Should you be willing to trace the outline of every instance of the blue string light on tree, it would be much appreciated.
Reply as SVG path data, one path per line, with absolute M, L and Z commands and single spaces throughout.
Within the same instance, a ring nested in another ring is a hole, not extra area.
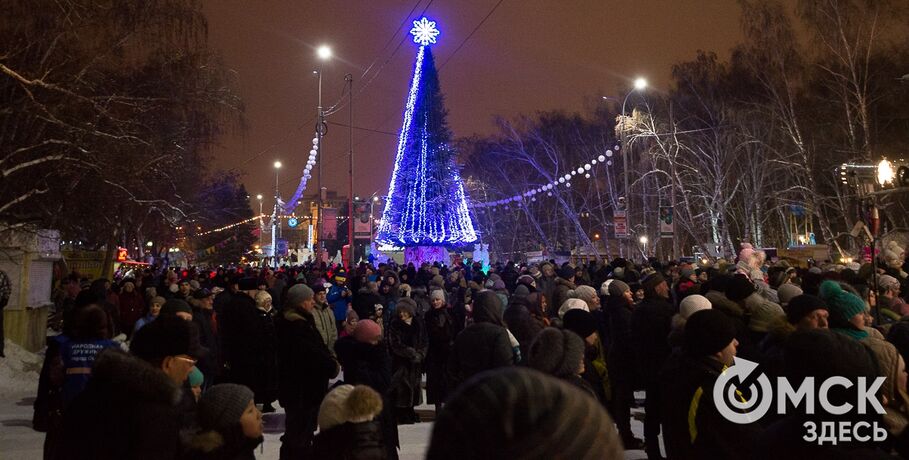
M 388 199 L 377 234 L 377 241 L 389 245 L 408 248 L 421 247 L 457 247 L 476 242 L 478 238 L 469 210 L 460 171 L 454 160 L 456 153 L 450 146 L 452 136 L 446 121 L 446 113 L 432 54 L 429 45 L 435 44 L 440 33 L 435 22 L 424 17 L 413 21 L 413 42 L 419 45 L 412 80 L 405 107 L 394 167 L 389 187 Z

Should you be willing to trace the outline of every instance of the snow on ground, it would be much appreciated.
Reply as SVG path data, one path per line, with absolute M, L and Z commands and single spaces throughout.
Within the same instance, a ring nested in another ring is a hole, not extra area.
M 0 358 L 0 457 L 4 460 L 28 460 L 41 459 L 43 450 L 44 434 L 31 429 L 32 407 L 37 388 L 38 376 L 43 359 L 42 355 L 28 352 L 6 340 L 6 358 Z M 424 458 L 432 432 L 432 421 L 410 425 L 399 425 L 399 434 L 401 446 L 399 453 L 401 460 L 418 460 Z M 265 425 L 265 442 L 256 452 L 257 459 L 264 460 L 278 459 L 284 420 L 283 410 L 279 408 L 278 412 L 264 415 Z M 637 437 L 643 438 L 642 409 L 633 409 L 632 429 Z M 418 407 L 417 411 L 424 420 L 432 420 L 434 413 L 433 406 L 424 405 Z M 646 459 L 646 456 L 642 450 L 626 451 L 625 459 L 630 460 Z M 639 400 L 643 398 L 643 394 L 639 392 L 636 396 Z

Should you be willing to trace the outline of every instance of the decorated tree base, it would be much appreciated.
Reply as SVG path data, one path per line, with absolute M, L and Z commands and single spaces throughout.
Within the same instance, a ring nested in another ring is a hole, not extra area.
M 431 264 L 438 262 L 448 266 L 451 262 L 448 249 L 442 246 L 415 246 L 413 247 L 406 247 L 404 251 L 405 257 L 405 263 L 413 263 L 415 267 L 420 267 L 424 262 Z

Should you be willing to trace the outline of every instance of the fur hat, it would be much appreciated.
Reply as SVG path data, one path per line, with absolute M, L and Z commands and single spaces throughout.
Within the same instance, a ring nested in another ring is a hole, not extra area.
M 290 308 L 295 308 L 300 306 L 304 302 L 314 298 L 314 291 L 305 284 L 297 284 L 288 289 L 285 297 L 284 304 L 285 305 Z
M 711 309 L 713 304 L 705 297 L 697 294 L 693 294 L 685 297 L 680 303 L 680 313 L 681 317 L 687 320 L 689 318 L 695 313 L 702 310 Z
M 543 329 L 531 343 L 528 354 L 528 365 L 532 368 L 557 377 L 567 377 L 576 374 L 584 357 L 585 343 L 575 332 L 549 327 Z
M 626 283 L 620 280 L 613 280 L 608 286 L 608 294 L 611 296 L 622 296 L 626 292 L 631 290 L 630 286 Z
M 708 309 L 693 313 L 686 322 L 684 332 L 685 341 L 683 349 L 689 354 L 696 357 L 712 355 L 722 350 L 732 342 L 736 334 L 735 324 L 726 314 L 718 310 Z
M 560 318 L 564 317 L 565 314 L 570 310 L 576 309 L 580 309 L 589 312 L 589 308 L 586 302 L 583 300 L 575 298 L 569 298 L 564 301 L 561 306 L 558 312 Z
M 430 299 L 433 300 L 438 299 L 443 301 L 444 303 L 445 299 L 445 294 L 444 290 L 440 289 L 435 289 L 430 292 Z
M 803 294 L 803 290 L 797 285 L 790 283 L 784 283 L 779 286 L 777 290 L 778 296 L 781 306 L 785 307 L 792 299 L 798 296 Z
M 357 325 L 352 334 L 355 340 L 362 343 L 369 343 L 377 337 L 381 337 L 382 333 L 381 327 L 374 321 L 370 319 L 364 319 L 358 321 Z
M 381 396 L 373 389 L 365 385 L 341 385 L 336 387 L 325 396 L 319 408 L 318 425 L 321 432 L 346 423 L 359 423 L 371 421 L 382 411 L 383 404 Z
M 827 307 L 823 300 L 815 296 L 807 294 L 802 294 L 791 299 L 785 307 L 787 321 L 792 324 L 797 324 L 803 318 L 812 312 L 819 309 L 827 310 Z
M 433 460 L 474 459 L 478 460 L 505 459 L 621 459 L 624 454 L 621 442 L 612 421 L 602 406 L 586 393 L 570 384 L 534 370 L 520 367 L 509 367 L 481 373 L 460 386 L 437 416 L 426 458 Z
M 576 273 L 574 267 L 568 265 L 565 266 L 560 268 L 557 273 L 559 277 L 565 280 L 569 280 L 575 277 Z
M 193 323 L 173 316 L 168 317 L 164 316 L 149 323 L 136 332 L 130 344 L 130 353 L 152 364 L 169 356 L 186 355 L 196 358 L 202 357 L 205 353 L 200 344 L 197 329 Z
M 416 316 L 417 304 L 413 299 L 404 297 L 406 298 L 400 298 L 396 304 L 396 313 L 399 314 L 403 312 L 407 312 L 412 317 Z
M 725 291 L 726 297 L 733 301 L 741 301 L 748 297 L 756 291 L 756 288 L 750 279 L 749 279 L 743 275 L 735 275 L 729 282 Z
M 593 315 L 585 309 L 571 309 L 564 314 L 563 321 L 563 325 L 564 329 L 574 332 L 579 335 L 582 339 L 585 339 L 597 331 L 596 321 Z
M 197 419 L 202 430 L 209 430 L 224 431 L 237 424 L 250 403 L 254 401 L 254 393 L 247 387 L 243 385 L 227 383 L 212 386 L 202 394 L 197 407 Z
M 739 261 L 750 262 L 751 257 L 754 255 L 755 251 L 753 247 L 750 243 L 745 242 L 740 245 L 741 249 L 739 253 Z

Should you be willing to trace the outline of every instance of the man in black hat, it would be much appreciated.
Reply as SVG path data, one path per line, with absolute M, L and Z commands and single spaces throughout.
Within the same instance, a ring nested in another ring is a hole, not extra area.
M 199 361 L 198 367 L 205 377 L 203 389 L 207 389 L 218 376 L 220 369 L 220 349 L 217 337 L 216 317 L 213 309 L 214 295 L 206 288 L 202 288 L 193 292 L 190 302 L 192 309 L 192 322 L 198 326 L 201 344 L 208 350 L 206 357 Z
M 178 457 L 181 414 L 177 405 L 180 395 L 180 388 L 197 361 L 203 354 L 195 328 L 190 322 L 174 317 L 162 317 L 139 330 L 131 342 L 131 355 L 116 349 L 108 349 L 101 353 L 95 362 L 91 379 L 84 390 L 68 407 L 64 416 L 63 457 L 69 459 L 172 459 Z
M 671 327 L 671 319 L 675 312 L 669 301 L 670 290 L 666 279 L 658 273 L 652 273 L 642 281 L 645 292 L 645 298 L 633 311 L 631 317 L 631 329 L 635 352 L 635 364 L 637 368 L 637 377 L 640 378 L 646 392 L 644 431 L 647 455 L 651 459 L 662 458 L 659 450 L 660 416 L 660 371 L 671 352 L 668 337 Z
M 672 459 L 729 458 L 746 458 L 751 450 L 758 431 L 750 425 L 739 425 L 724 418 L 718 411 L 713 397 L 714 385 L 717 379 L 726 368 L 734 364 L 738 343 L 735 337 L 735 325 L 725 314 L 717 310 L 709 309 L 696 312 L 686 322 L 684 333 L 685 341 L 681 353 L 674 354 L 666 364 L 662 373 L 662 417 L 664 440 L 667 456 Z

